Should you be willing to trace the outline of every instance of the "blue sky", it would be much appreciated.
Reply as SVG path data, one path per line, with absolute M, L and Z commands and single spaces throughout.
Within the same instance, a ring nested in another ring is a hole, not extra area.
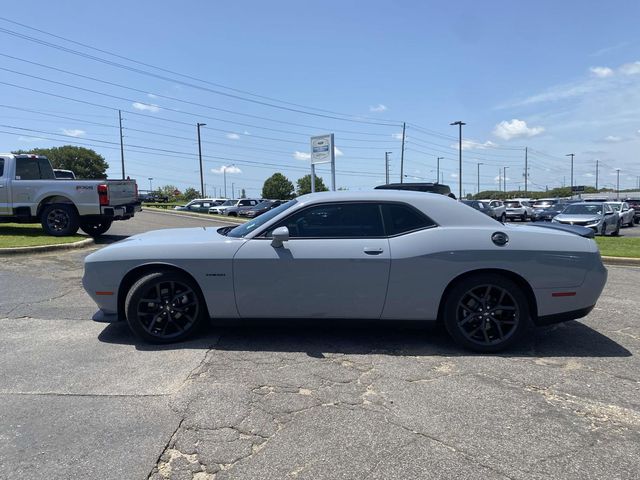
M 640 4 L 626 1 L 524 2 L 503 1 L 417 2 L 344 1 L 125 2 L 118 0 L 107 2 L 13 2 L 5 6 L 0 16 L 23 25 L 0 20 L 0 83 L 0 87 L 1 151 L 72 143 L 87 144 L 108 158 L 110 176 L 120 176 L 117 109 L 123 109 L 127 171 L 144 189 L 149 183 L 199 187 L 195 122 L 207 123 L 202 132 L 207 190 L 211 195 L 223 188 L 221 169 L 227 166 L 228 196 L 233 185 L 257 196 L 266 177 L 279 170 L 293 181 L 309 171 L 309 135 L 335 132 L 337 148 L 337 186 L 365 190 L 384 181 L 384 151 L 391 151 L 391 179 L 399 180 L 401 122 L 408 122 L 404 168 L 409 180 L 435 179 L 436 158 L 440 155 L 443 181 L 457 187 L 457 130 L 448 123 L 465 120 L 463 189 L 475 193 L 479 162 L 481 189 L 497 188 L 498 171 L 507 166 L 507 189 L 523 188 L 524 146 L 529 147 L 530 183 L 536 190 L 570 183 L 569 153 L 575 153 L 574 185 L 594 185 L 596 159 L 601 162 L 599 186 L 615 184 L 615 168 L 620 168 L 621 188 L 636 187 L 640 173 L 640 35 L 637 28 Z M 106 51 L 100 52 L 27 28 L 31 27 Z M 124 68 L 93 60 L 89 56 L 121 64 Z M 320 174 L 329 182 L 328 168 L 320 166 Z M 150 66 L 110 56 L 111 52 Z M 153 66 L 193 77 L 157 70 Z

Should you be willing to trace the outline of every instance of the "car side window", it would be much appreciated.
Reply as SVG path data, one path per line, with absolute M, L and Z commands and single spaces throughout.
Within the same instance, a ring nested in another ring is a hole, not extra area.
M 391 236 L 409 232 L 424 228 L 432 227 L 436 225 L 431 219 L 415 209 L 407 205 L 399 204 L 383 204 L 382 207 L 387 235 Z
M 380 237 L 385 236 L 379 206 L 374 203 L 337 203 L 314 206 L 308 208 L 294 214 L 280 222 L 268 231 L 266 235 L 271 236 L 273 229 L 280 227 L 287 227 L 291 238 L 347 238 Z
M 210 202 L 206 202 L 201 205 L 205 208 L 208 208 L 212 206 Z
M 37 158 L 16 158 L 16 180 L 40 180 L 40 171 Z
M 3 177 L 4 173 L 4 158 L 0 158 L 0 177 Z

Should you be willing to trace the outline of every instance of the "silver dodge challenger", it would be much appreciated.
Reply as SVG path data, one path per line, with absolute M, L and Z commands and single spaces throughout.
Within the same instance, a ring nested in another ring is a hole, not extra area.
M 94 319 L 100 321 L 125 320 L 133 332 L 147 342 L 163 343 L 184 340 L 209 319 L 279 318 L 417 320 L 441 322 L 457 344 L 481 352 L 496 352 L 512 345 L 530 331 L 529 327 L 580 318 L 591 312 L 608 278 L 591 229 L 557 224 L 531 225 L 506 225 L 446 196 L 428 193 L 384 190 L 365 192 L 324 192 L 301 196 L 237 227 L 169 229 L 136 235 L 96 251 L 86 258 L 83 286 L 100 308 Z

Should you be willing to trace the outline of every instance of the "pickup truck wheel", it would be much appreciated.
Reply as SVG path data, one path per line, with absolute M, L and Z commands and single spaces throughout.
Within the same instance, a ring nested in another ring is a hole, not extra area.
M 112 224 L 113 220 L 109 219 L 102 219 L 98 220 L 80 220 L 80 228 L 87 234 L 93 237 L 97 237 L 107 232 Z
M 78 231 L 79 225 L 79 217 L 77 212 L 72 205 L 64 204 L 52 204 L 44 207 L 41 214 L 41 224 L 44 230 L 48 235 L 57 236 L 69 236 L 73 235 Z
M 162 271 L 147 275 L 139 279 L 131 288 L 126 296 L 125 305 L 126 319 L 131 330 L 142 339 L 151 343 L 167 343 L 181 341 L 193 334 L 203 323 L 206 309 L 203 298 L 197 285 L 185 275 L 175 272 Z

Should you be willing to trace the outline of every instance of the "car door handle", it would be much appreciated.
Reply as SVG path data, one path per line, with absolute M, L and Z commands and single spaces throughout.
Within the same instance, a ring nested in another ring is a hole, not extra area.
M 364 249 L 364 253 L 368 255 L 379 255 L 383 253 L 383 249 L 381 248 L 371 248 L 365 247 Z

